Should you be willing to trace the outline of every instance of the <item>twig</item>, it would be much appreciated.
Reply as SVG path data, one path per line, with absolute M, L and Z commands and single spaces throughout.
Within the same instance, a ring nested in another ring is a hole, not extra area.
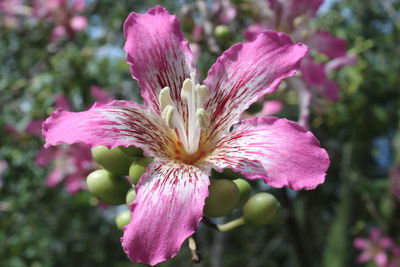
M 219 230 L 217 224 L 213 223 L 208 217 L 203 217 L 203 218 L 202 222 L 207 226 L 214 229 Z

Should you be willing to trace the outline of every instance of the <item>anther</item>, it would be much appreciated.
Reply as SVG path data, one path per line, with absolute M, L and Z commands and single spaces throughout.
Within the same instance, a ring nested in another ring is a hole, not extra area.
M 169 128 L 174 129 L 175 127 L 174 121 L 174 117 L 176 109 L 175 107 L 171 105 L 167 105 L 162 113 L 162 118 L 163 120 Z
M 199 107 L 203 106 L 205 102 L 208 98 L 210 94 L 209 90 L 205 85 L 201 85 L 197 84 L 195 88 L 197 99 L 196 98 L 197 104 L 198 108 Z
M 160 91 L 159 98 L 160 107 L 162 111 L 169 105 L 174 106 L 174 103 L 172 99 L 171 98 L 170 93 L 170 89 L 169 87 L 165 87 Z
M 196 117 L 199 124 L 202 129 L 206 129 L 209 126 L 210 120 L 209 116 L 206 111 L 202 108 L 198 108 L 196 111 Z
M 193 87 L 191 79 L 185 79 L 183 83 L 183 85 L 181 91 L 181 98 L 187 101 L 191 100 Z

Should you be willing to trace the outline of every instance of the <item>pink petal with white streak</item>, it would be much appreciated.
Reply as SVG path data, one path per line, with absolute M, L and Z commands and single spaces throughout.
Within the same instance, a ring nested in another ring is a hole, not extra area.
M 125 46 L 124 48 L 127 54 L 127 62 L 130 63 L 132 76 L 137 79 L 139 84 L 142 88 L 142 96 L 147 106 L 148 107 L 160 113 L 158 98 L 160 90 L 168 86 L 171 90 L 171 98 L 178 104 L 177 108 L 180 113 L 185 113 L 186 109 L 180 98 L 180 93 L 183 82 L 186 78 L 190 78 L 190 73 L 195 72 L 191 62 L 192 58 L 188 43 L 183 37 L 180 27 L 179 20 L 174 16 L 170 15 L 164 7 L 159 6 L 150 9 L 144 14 L 140 14 L 132 12 L 124 23 L 124 31 L 126 38 Z
M 228 132 L 230 126 L 237 122 L 240 114 L 263 95 L 267 93 L 272 93 L 276 90 L 282 79 L 292 76 L 296 72 L 300 65 L 302 59 L 305 55 L 308 49 L 302 44 L 294 44 L 286 34 L 282 34 L 274 31 L 265 31 L 258 35 L 255 41 L 247 43 L 238 43 L 223 53 L 209 71 L 208 76 L 204 83 L 209 89 L 211 94 L 209 100 L 205 105 L 205 109 L 210 115 L 210 119 L 211 123 L 210 127 L 209 138 L 213 138 Z
M 87 111 L 81 112 L 68 112 L 58 108 L 43 124 L 42 131 L 46 141 L 45 147 L 62 143 L 66 143 L 71 144 L 81 142 L 91 146 L 97 146 L 102 145 L 111 148 L 117 146 L 136 146 L 142 148 L 147 156 L 151 156 L 166 157 L 166 146 L 170 141 L 168 138 L 166 126 L 159 116 L 155 116 L 149 112 L 142 106 L 133 102 L 125 101 L 114 101 L 103 105 L 95 104 L 92 108 Z
M 156 162 L 149 167 L 146 174 L 141 177 L 137 190 L 137 199 L 130 205 L 132 221 L 124 229 L 124 233 L 121 240 L 124 250 L 132 261 L 137 262 L 142 262 L 153 265 L 166 260 L 176 255 L 182 244 L 188 237 L 194 233 L 195 229 L 202 218 L 203 208 L 205 199 L 208 195 L 208 188 L 209 182 L 208 175 L 205 171 L 193 166 L 164 161 L 165 162 Z
M 274 187 L 279 187 L 288 186 L 292 189 L 296 190 L 303 189 L 312 189 L 324 182 L 327 169 L 329 165 L 329 158 L 327 152 L 321 148 L 319 143 L 313 134 L 297 124 L 286 120 L 273 117 L 260 117 L 244 121 L 218 143 L 215 150 L 205 162 L 214 166 L 218 171 L 224 168 L 230 168 L 241 173 L 250 179 L 262 178 L 268 184 Z
M 356 63 L 357 59 L 355 56 L 344 56 L 342 57 L 336 58 L 332 60 L 331 60 L 325 64 L 325 72 L 328 74 L 343 67 L 350 65 L 354 65 Z

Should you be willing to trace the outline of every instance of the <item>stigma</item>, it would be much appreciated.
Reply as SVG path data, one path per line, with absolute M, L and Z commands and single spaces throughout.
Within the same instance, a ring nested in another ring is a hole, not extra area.
M 210 94 L 208 89 L 205 85 L 195 84 L 194 79 L 194 74 L 191 74 L 191 78 L 185 79 L 183 83 L 180 96 L 182 100 L 187 104 L 187 120 L 184 119 L 183 114 L 180 114 L 178 109 L 176 108 L 176 104 L 171 97 L 170 88 L 166 87 L 161 90 L 159 96 L 159 102 L 162 113 L 162 118 L 166 125 L 176 133 L 178 139 L 182 144 L 187 154 L 191 155 L 198 152 L 201 135 L 201 131 L 208 128 L 210 121 L 210 117 L 203 107 Z

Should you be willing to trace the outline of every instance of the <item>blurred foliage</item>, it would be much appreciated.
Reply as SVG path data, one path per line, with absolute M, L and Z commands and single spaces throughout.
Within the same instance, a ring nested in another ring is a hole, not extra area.
M 400 242 L 400 229 L 399 202 L 388 193 L 388 168 L 399 163 L 392 160 L 400 155 L 391 144 L 395 133 L 399 132 L 400 85 L 400 22 L 397 17 L 390 16 L 380 1 L 370 0 L 358 1 L 340 0 L 319 16 L 318 25 L 347 40 L 351 54 L 358 56 L 356 65 L 342 69 L 334 75 L 341 87 L 340 100 L 325 109 L 313 111 L 311 127 L 329 153 L 332 162 L 326 182 L 315 190 L 287 194 L 281 189 L 268 189 L 277 195 L 286 209 L 276 225 L 260 228 L 245 226 L 228 233 L 217 233 L 203 225 L 199 227 L 199 246 L 204 259 L 203 266 L 303 266 L 324 266 L 329 267 L 354 266 L 356 252 L 351 246 L 354 236 L 366 236 L 370 226 L 377 226 Z M 55 43 L 48 41 L 53 24 L 19 16 L 19 27 L 8 27 L 0 22 L 0 159 L 7 162 L 8 168 L 0 180 L 0 266 L 142 266 L 128 261 L 119 243 L 121 233 L 114 225 L 115 208 L 101 209 L 86 191 L 70 196 L 62 186 L 52 189 L 46 188 L 44 180 L 50 170 L 37 167 L 34 162 L 36 152 L 43 144 L 43 140 L 25 134 L 25 126 L 33 119 L 47 117 L 54 108 L 54 96 L 63 93 L 71 99 L 75 111 L 84 110 L 94 102 L 89 90 L 92 85 L 100 86 L 118 99 L 140 100 L 140 89 L 131 77 L 122 47 L 124 40 L 121 26 L 130 11 L 142 12 L 156 4 L 164 5 L 179 16 L 183 1 L 165 1 L 113 0 L 95 1 L 90 0 L 84 12 L 89 21 L 88 28 L 76 35 L 74 39 L 64 39 Z M 198 65 L 204 76 L 216 57 L 209 51 L 205 42 L 201 42 L 202 53 Z M 184 245 L 178 257 L 159 266 L 188 266 L 190 259 L 189 249 Z M 251 15 L 248 10 L 239 11 L 239 17 L 231 26 L 235 33 L 235 41 L 242 41 L 241 32 L 247 16 Z M 289 94 L 279 93 L 287 104 L 282 114 L 296 120 L 296 100 Z M 393 8 L 399 15 L 400 1 L 393 0 Z M 13 134 L 6 130 L 5 125 L 11 125 L 17 130 Z M 190 32 L 185 32 L 187 38 L 191 38 Z

